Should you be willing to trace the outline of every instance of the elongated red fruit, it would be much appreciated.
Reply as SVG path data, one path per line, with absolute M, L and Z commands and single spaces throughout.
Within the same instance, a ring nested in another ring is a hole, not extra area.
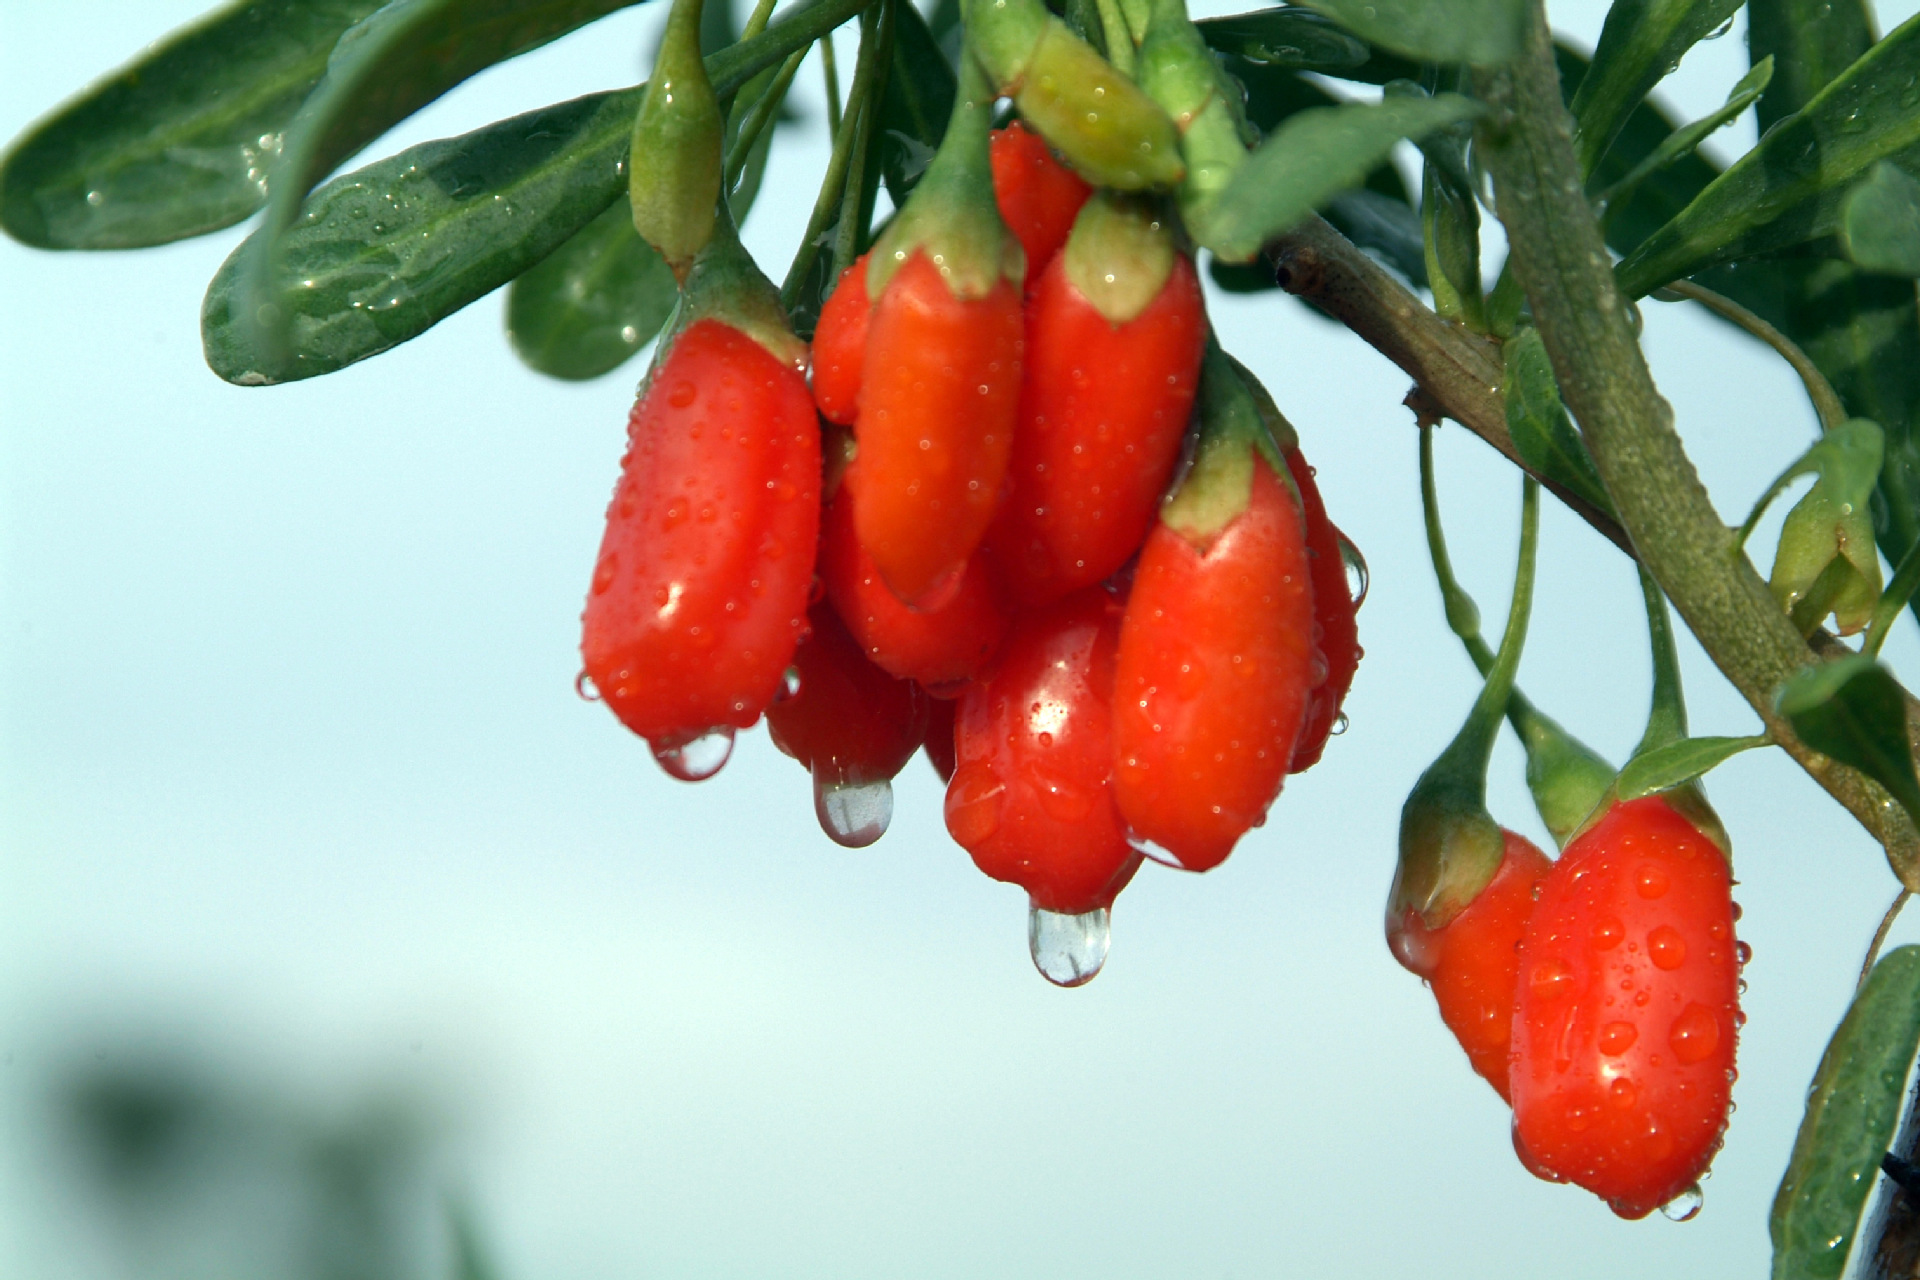
M 1056 158 L 1046 142 L 1017 119 L 992 134 L 991 160 L 995 200 L 1003 219 L 1025 249 L 1029 289 L 1065 242 L 1079 210 L 1092 193 L 1088 184 Z
M 1621 1217 L 1638 1218 L 1681 1195 L 1701 1177 L 1720 1145 L 1730 1110 L 1738 1011 L 1739 953 L 1734 931 L 1730 869 L 1723 851 L 1661 794 L 1616 804 L 1570 844 L 1544 880 L 1522 942 L 1512 1036 L 1511 1081 L 1516 1151 L 1532 1171 L 1548 1180 L 1573 1182 L 1599 1195 Z
M 1026 888 L 1035 908 L 1073 916 L 1108 906 L 1139 866 L 1140 856 L 1129 845 L 1111 793 L 1110 703 L 1119 615 L 1106 593 L 1092 588 L 1019 620 L 990 679 L 970 686 L 959 700 L 956 722 L 957 766 L 946 793 L 947 829 L 988 876 Z
M 1114 324 L 1079 290 L 1067 268 L 1071 252 L 1054 257 L 1028 301 L 1019 422 L 1010 465 L 1011 491 L 989 535 L 1004 582 L 1017 602 L 1028 608 L 1106 579 L 1140 548 L 1173 472 L 1192 410 L 1206 329 L 1203 299 L 1191 261 L 1176 253 L 1158 294 L 1124 323 Z
M 872 305 L 865 285 L 868 255 L 862 255 L 842 275 L 821 309 L 812 344 L 812 386 L 815 402 L 822 416 L 835 423 L 850 427 L 858 416 L 858 401 Z
M 915 250 L 891 277 L 874 308 L 869 325 L 855 429 L 857 452 L 844 481 L 852 494 L 855 530 L 887 586 L 905 603 L 927 609 L 951 592 L 984 534 L 998 502 L 1012 444 L 1018 401 L 1022 343 L 1021 298 L 1015 285 L 999 277 L 981 297 L 959 298 L 924 252 Z
M 1245 830 L 1261 822 L 1280 789 L 1316 680 L 1310 573 L 1301 514 L 1291 488 L 1256 456 L 1246 506 L 1201 546 L 1163 521 L 1150 532 L 1135 571 L 1118 649 L 1114 728 L 1116 797 L 1135 834 L 1161 847 L 1188 870 L 1205 870 L 1224 860 Z
M 1418 910 L 1410 910 L 1388 938 L 1394 954 L 1402 965 L 1430 982 L 1443 1021 L 1466 1053 L 1472 1068 L 1505 1099 L 1509 1098 L 1509 1062 L 1520 945 L 1534 903 L 1533 894 L 1552 864 L 1533 843 L 1507 830 L 1502 861 L 1492 881 L 1445 927 L 1431 931 L 1423 925 Z
M 1318 762 L 1339 715 L 1362 654 L 1357 635 L 1357 601 L 1348 580 L 1346 539 L 1329 519 L 1315 480 L 1313 469 L 1295 447 L 1284 455 L 1301 498 L 1306 525 L 1319 647 L 1326 666 L 1326 679 L 1313 691 L 1308 715 L 1289 767 L 1291 773 L 1302 772 Z
M 587 674 L 619 720 L 662 752 L 718 728 L 752 726 L 775 695 L 802 631 L 817 539 L 821 461 L 818 425 L 802 376 L 747 335 L 715 319 L 702 319 L 680 334 L 631 412 L 629 439 L 583 618 L 582 651 Z
M 983 672 L 999 646 L 1008 624 L 984 556 L 976 551 L 950 598 L 930 611 L 908 609 L 881 581 L 876 565 L 855 536 L 851 497 L 843 486 L 824 511 L 818 571 L 828 597 L 869 659 L 888 673 L 940 690 Z

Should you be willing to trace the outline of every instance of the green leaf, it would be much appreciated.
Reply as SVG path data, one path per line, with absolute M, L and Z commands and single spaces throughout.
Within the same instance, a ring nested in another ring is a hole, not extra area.
M 1364 40 L 1411 58 L 1432 62 L 1495 65 L 1512 59 L 1521 49 L 1526 7 L 1522 0 L 1314 0 L 1312 6 Z
M 425 143 L 326 184 L 281 238 L 279 279 L 300 281 L 277 299 L 258 280 L 260 245 L 273 234 L 264 227 L 236 249 L 213 279 L 201 315 L 208 364 L 225 379 L 253 386 L 326 374 L 405 341 L 539 262 L 606 209 L 626 186 L 622 164 L 641 90 L 636 88 L 589 96 L 515 117 L 460 137 Z M 760 35 L 728 47 L 707 62 L 716 93 L 733 93 L 753 74 L 832 29 L 858 9 L 859 0 L 804 0 Z M 263 345 L 254 308 L 280 306 L 289 341 L 284 351 Z
M 1427 100 L 1391 99 L 1378 104 L 1309 109 L 1287 119 L 1252 154 L 1219 197 L 1206 246 L 1227 259 L 1243 261 L 1257 253 L 1265 240 L 1288 229 L 1339 192 L 1358 185 L 1401 138 L 1416 138 L 1478 114 L 1479 104 L 1453 94 Z
M 1203 19 L 1194 23 L 1210 48 L 1265 65 L 1337 74 L 1365 66 L 1371 53 L 1367 45 L 1319 13 L 1302 7 L 1283 6 L 1230 16 Z
M 1881 160 L 1844 200 L 1841 218 L 1841 242 L 1849 260 L 1866 272 L 1910 277 L 1920 276 L 1920 182 L 1893 164 Z
M 1592 61 L 1570 104 L 1577 124 L 1577 145 L 1583 173 L 1590 174 L 1630 114 L 1660 80 L 1672 72 L 1690 47 L 1731 19 L 1743 0 L 1615 0 L 1608 12 Z
M 1761 132 L 1808 104 L 1822 88 L 1840 75 L 1875 42 L 1876 24 L 1871 0 L 1748 0 L 1748 42 L 1753 63 L 1770 56 L 1775 59 L 1776 73 L 1757 109 Z
M 1854 179 L 1880 159 L 1899 157 L 1920 147 L 1920 16 L 1915 16 L 1878 43 L 1799 112 L 1780 123 L 1698 197 L 1682 214 L 1643 243 L 1616 270 L 1622 289 L 1632 298 L 1710 265 L 1796 244 L 1838 231 L 1843 200 Z
M 877 121 L 876 145 L 887 190 L 896 208 L 902 206 L 940 144 L 951 112 L 957 83 L 953 67 L 913 3 L 896 4 L 890 68 Z
M 507 298 L 507 331 L 516 353 L 531 367 L 550 376 L 573 380 L 591 379 L 610 371 L 641 350 L 660 331 L 678 299 L 678 285 L 663 258 L 634 232 L 629 201 L 623 196 L 544 260 L 512 281 Z
M 1826 1048 L 1810 1088 L 1806 1111 L 1769 1217 L 1774 1280 L 1835 1280 L 1843 1273 L 1867 1196 L 1877 1181 L 1882 1159 L 1895 1137 L 1906 1092 L 1906 1080 L 1920 1044 L 1920 947 L 1905 946 L 1888 953 L 1873 969 Z
M 1920 822 L 1920 781 L 1916 781 L 1912 754 L 1907 734 L 1904 692 L 1889 670 L 1864 655 L 1857 654 L 1805 669 L 1785 684 L 1775 703 L 1806 745 L 1873 778 Z
M 1626 199 L 1639 184 L 1656 173 L 1686 156 L 1692 155 L 1704 139 L 1731 122 L 1757 100 L 1771 79 L 1773 64 L 1770 56 L 1757 64 L 1734 87 L 1723 106 L 1707 116 L 1672 132 L 1623 176 L 1604 188 L 1596 202 L 1609 206 Z
M 1569 490 L 1602 512 L 1612 513 L 1611 502 L 1590 455 L 1564 408 L 1545 347 L 1538 331 L 1530 327 L 1518 331 L 1504 346 L 1505 380 L 1503 389 L 1509 433 L 1522 460 L 1530 470 Z
M 380 7 L 382 0 L 240 0 L 169 37 L 30 128 L 0 162 L 0 226 L 22 243 L 54 249 L 118 249 L 146 247 L 214 231 L 246 218 L 266 200 L 266 171 L 279 149 L 283 132 L 326 69 L 328 54 L 344 31 Z
M 1621 770 L 1615 783 L 1618 799 L 1623 802 L 1664 791 L 1696 779 L 1738 753 L 1770 744 L 1765 736 L 1684 738 L 1635 757 Z

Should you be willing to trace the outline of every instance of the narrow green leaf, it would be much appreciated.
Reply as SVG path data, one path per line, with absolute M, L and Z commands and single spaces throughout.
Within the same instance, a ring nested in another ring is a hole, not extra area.
M 246 298 L 272 297 L 246 280 L 269 230 L 256 231 L 224 264 L 209 287 L 201 318 L 208 364 L 223 378 L 252 386 L 326 374 L 397 345 L 529 269 L 604 211 L 626 186 L 623 165 L 640 88 L 590 95 L 515 117 L 460 137 L 426 143 L 334 180 L 315 193 L 296 224 L 283 234 L 281 279 L 301 282 L 270 305 L 284 307 L 289 343 L 284 353 L 263 347 Z M 830 30 L 858 10 L 860 0 L 803 0 L 760 35 L 729 47 L 709 59 L 708 71 L 718 93 L 733 93 L 753 74 Z
M 1636 298 L 1667 282 L 1721 262 L 1795 244 L 1838 230 L 1842 201 L 1855 178 L 1882 158 L 1920 160 L 1907 154 L 1920 148 L 1920 15 L 1888 34 L 1798 113 L 1779 124 L 1697 198 L 1682 214 L 1643 243 L 1617 269 L 1622 290 Z
M 1545 347 L 1538 331 L 1530 327 L 1518 331 L 1504 346 L 1505 380 L 1503 389 L 1508 427 L 1517 451 L 1530 470 L 1568 489 L 1604 513 L 1612 511 L 1611 502 L 1590 455 L 1564 408 Z
M 1826 1048 L 1810 1088 L 1806 1111 L 1769 1216 L 1773 1280 L 1837 1280 L 1844 1270 L 1866 1199 L 1878 1179 L 1881 1161 L 1895 1137 L 1906 1092 L 1906 1079 L 1920 1045 L 1920 947 L 1904 946 L 1885 955 L 1869 975 Z
M 1577 146 L 1583 172 L 1590 175 L 1635 106 L 1664 78 L 1673 71 L 1690 47 L 1731 19 L 1743 0 L 1615 0 L 1608 12 L 1589 70 L 1570 103 L 1577 125 Z
M 1841 241 L 1849 260 L 1866 272 L 1911 277 L 1920 276 L 1920 182 L 1892 163 L 1881 160 L 1845 198 L 1841 218 Z
M 1210 48 L 1265 65 L 1338 74 L 1365 66 L 1371 53 L 1367 45 L 1319 13 L 1301 7 L 1285 6 L 1236 15 L 1204 19 L 1194 23 Z
M 884 182 L 895 207 L 901 207 L 937 149 L 951 114 L 956 85 L 954 69 L 914 4 L 903 2 L 896 5 L 892 47 L 892 64 L 886 82 L 878 121 L 877 144 Z
M 1520 51 L 1526 8 L 1522 0 L 1314 0 L 1312 6 L 1365 41 L 1411 58 L 1432 62 L 1492 65 L 1510 60 Z
M 610 371 L 641 350 L 661 329 L 678 299 L 678 285 L 663 258 L 634 232 L 629 201 L 623 196 L 553 253 L 513 281 L 507 295 L 507 331 L 516 353 L 531 367 L 550 376 L 573 380 L 591 379 Z
M 1916 820 L 1920 822 L 1920 781 L 1916 781 L 1913 758 L 1907 734 L 1904 692 L 1889 670 L 1864 655 L 1856 654 L 1806 669 L 1787 682 L 1777 697 L 1777 708 L 1790 721 L 1796 734 L 1810 747 L 1868 775 L 1888 791 Z
M 1770 744 L 1765 736 L 1685 738 L 1634 757 L 1620 772 L 1616 782 L 1617 798 L 1623 802 L 1664 791 L 1696 779 L 1738 753 Z
M 1761 132 L 1798 111 L 1859 58 L 1876 40 L 1876 25 L 1872 0 L 1748 0 L 1748 40 L 1751 60 L 1756 64 L 1765 57 L 1774 57 L 1777 71 L 1757 109 Z
M 328 54 L 344 32 L 381 6 L 382 0 L 239 0 L 170 36 L 31 127 L 0 161 L 0 227 L 22 243 L 54 249 L 128 249 L 161 244 L 227 227 L 253 213 L 266 199 L 266 172 L 280 147 L 283 132 L 326 69 Z
M 1231 260 L 1243 261 L 1257 253 L 1265 240 L 1289 228 L 1339 192 L 1358 185 L 1401 138 L 1421 136 L 1477 114 L 1481 107 L 1470 99 L 1445 94 L 1429 100 L 1393 99 L 1377 104 L 1312 109 L 1290 117 L 1263 142 L 1220 195 L 1206 247 Z
M 1640 183 L 1683 157 L 1693 154 L 1706 138 L 1735 119 L 1758 99 L 1771 79 L 1773 64 L 1770 57 L 1755 65 L 1734 87 L 1723 106 L 1707 116 L 1674 131 L 1623 176 L 1604 188 L 1597 202 L 1608 207 L 1627 198 Z

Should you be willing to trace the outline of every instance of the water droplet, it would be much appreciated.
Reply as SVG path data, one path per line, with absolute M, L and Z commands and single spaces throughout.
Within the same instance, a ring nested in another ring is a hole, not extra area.
M 577 694 L 582 700 L 590 702 L 597 702 L 601 700 L 601 694 L 588 672 L 583 669 L 577 674 L 574 686 Z
M 1672 925 L 1661 925 L 1650 932 L 1647 941 L 1648 956 L 1656 967 L 1670 971 L 1678 968 L 1685 960 L 1687 953 L 1687 943 Z
M 802 685 L 801 676 L 797 666 L 789 666 L 784 672 L 779 686 L 776 690 L 773 699 L 775 703 L 784 702 L 799 695 Z
M 1602 1053 L 1609 1056 L 1618 1056 L 1627 1052 L 1637 1040 L 1639 1030 L 1633 1023 L 1625 1021 L 1616 1021 L 1605 1024 L 1601 1029 L 1598 1039 L 1598 1045 Z
M 1346 576 L 1349 593 L 1356 611 L 1363 605 L 1368 593 L 1370 582 L 1368 567 L 1360 550 L 1342 534 L 1338 536 L 1339 550 Z
M 1344 734 L 1350 726 L 1348 714 L 1342 711 L 1337 716 L 1329 731 L 1329 736 L 1339 736 Z
M 1671 1026 L 1668 1041 L 1680 1063 L 1691 1065 L 1704 1061 L 1716 1051 L 1720 1037 L 1720 1024 L 1714 1013 L 1700 1002 L 1690 1002 Z
M 688 782 L 702 781 L 713 776 L 726 764 L 733 746 L 735 733 L 733 726 L 718 726 L 680 739 L 676 742 L 651 743 L 655 759 L 663 770 L 676 779 Z
M 876 842 L 888 829 L 893 809 L 893 795 L 890 781 L 886 779 L 859 784 L 829 782 L 816 775 L 813 788 L 816 815 L 822 829 L 835 843 L 848 848 L 863 848 Z
M 1697 1181 L 1685 1188 L 1660 1208 L 1660 1213 L 1673 1222 L 1685 1222 L 1690 1221 L 1699 1214 L 1703 1206 L 1704 1195 Z
M 1573 983 L 1573 975 L 1566 963 L 1554 958 L 1547 958 L 1535 966 L 1529 977 L 1530 987 L 1536 996 L 1543 999 L 1555 999 L 1570 993 Z
M 596 595 L 604 594 L 612 585 L 617 575 L 618 565 L 618 556 L 614 553 L 610 552 L 601 558 L 596 566 L 591 583 L 591 594 Z
M 1656 899 L 1666 894 L 1670 887 L 1670 878 L 1665 869 L 1655 864 L 1649 863 L 1639 867 L 1636 877 L 1636 887 L 1640 897 L 1648 899 Z
M 1735 943 L 1735 957 L 1739 966 L 1744 967 L 1752 958 L 1752 946 L 1743 940 Z
M 1028 932 L 1030 953 L 1035 967 L 1050 982 L 1061 987 L 1077 987 L 1091 981 L 1103 967 L 1110 945 L 1110 910 L 1104 906 L 1082 914 L 1063 914 L 1030 905 Z
M 1632 1081 L 1624 1077 L 1617 1077 L 1609 1084 L 1609 1100 L 1616 1108 L 1624 1110 L 1631 1109 L 1637 1100 L 1637 1088 Z
M 1730 32 L 1734 24 L 1734 17 L 1730 16 L 1702 39 L 1709 40 L 1718 40 Z
M 675 383 L 668 393 L 669 403 L 678 408 L 685 408 L 693 404 L 698 395 L 698 389 L 692 381 L 683 379 Z
M 975 762 L 960 766 L 949 784 L 945 802 L 945 819 L 949 833 L 958 844 L 971 851 L 982 847 L 999 828 L 1005 799 L 1005 787 L 986 764 Z
M 1617 916 L 1607 915 L 1594 922 L 1591 933 L 1591 943 L 1596 950 L 1607 950 L 1619 944 L 1625 936 L 1624 925 Z
M 1183 864 L 1175 853 L 1154 841 L 1129 829 L 1126 835 L 1127 843 L 1135 850 L 1150 860 L 1177 870 L 1186 870 Z

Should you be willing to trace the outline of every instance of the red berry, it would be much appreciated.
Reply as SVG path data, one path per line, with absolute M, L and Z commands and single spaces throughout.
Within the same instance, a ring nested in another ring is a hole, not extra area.
M 991 162 L 996 202 L 1006 225 L 1020 241 L 1026 255 L 1029 291 L 1065 242 L 1079 210 L 1091 194 L 1091 187 L 1056 158 L 1046 141 L 1016 120 L 991 135 Z
M 928 760 L 943 783 L 950 782 L 956 767 L 955 723 L 958 699 L 931 697 L 928 701 L 928 718 L 924 749 Z
M 844 271 L 822 307 L 812 343 L 812 391 L 820 413 L 831 422 L 851 426 L 858 416 L 858 399 L 872 306 L 865 285 L 868 256 L 863 255 Z
M 1357 641 L 1356 601 L 1348 579 L 1347 555 L 1353 554 L 1343 535 L 1329 520 L 1311 468 L 1297 448 L 1287 451 L 1286 460 L 1301 497 L 1306 526 L 1319 648 L 1326 666 L 1326 677 L 1313 693 L 1306 722 L 1290 763 L 1289 772 L 1302 772 L 1317 763 L 1338 718 L 1362 653 Z
M 1178 459 L 1194 401 L 1206 329 L 1203 298 L 1191 261 L 1179 254 L 1160 293 L 1131 321 L 1113 325 L 1074 287 L 1063 255 L 1056 257 L 1029 293 L 1019 421 L 1010 465 L 1011 491 L 989 534 L 1007 588 L 1023 606 L 1037 605 L 1105 579 L 1129 559 L 1144 539 Z
M 1163 847 L 1187 870 L 1205 870 L 1225 859 L 1242 833 L 1260 822 L 1279 791 L 1318 678 L 1312 632 L 1313 600 L 1304 526 L 1292 488 L 1256 457 L 1249 502 L 1206 546 L 1197 546 L 1162 521 L 1149 535 L 1136 567 L 1118 650 L 1114 728 L 1116 798 L 1135 835 Z
M 817 538 L 821 457 L 818 426 L 803 378 L 751 338 L 718 320 L 702 319 L 683 332 L 649 380 L 629 419 L 629 444 L 612 504 L 583 619 L 582 650 L 586 673 L 619 719 L 663 753 L 713 730 L 752 726 L 778 690 L 802 631 Z
M 957 767 L 945 796 L 947 830 L 989 877 L 1023 886 L 1037 909 L 1076 916 L 1110 904 L 1138 867 L 1141 856 L 1129 846 L 1111 791 L 1110 704 L 1119 613 L 1105 592 L 1091 588 L 1017 622 L 991 677 L 968 687 L 959 700 L 956 722 Z
M 1639 1218 L 1687 1190 L 1706 1170 L 1721 1141 L 1729 1113 L 1736 1035 L 1739 974 L 1728 863 L 1721 849 L 1660 795 L 1616 804 L 1567 848 L 1544 880 L 1522 943 L 1512 1037 L 1511 1082 L 1516 1148 L 1530 1169 L 1545 1179 L 1574 1182 L 1600 1196 L 1622 1217 Z

